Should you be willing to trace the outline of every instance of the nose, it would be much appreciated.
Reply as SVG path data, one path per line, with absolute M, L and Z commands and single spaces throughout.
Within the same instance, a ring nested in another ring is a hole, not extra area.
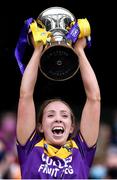
M 57 123 L 62 123 L 62 121 L 58 119 L 54 121 Z

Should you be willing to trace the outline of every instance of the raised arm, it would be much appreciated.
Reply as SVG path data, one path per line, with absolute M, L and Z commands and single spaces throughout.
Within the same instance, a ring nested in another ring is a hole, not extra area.
M 37 78 L 38 70 L 40 61 L 40 57 L 43 47 L 44 46 L 40 45 L 34 48 L 34 51 L 32 56 L 24 72 L 21 83 L 20 90 L 20 94 L 18 108 L 17 125 L 17 138 L 19 142 L 23 145 L 24 145 L 30 136 L 33 131 L 34 131 L 36 124 L 35 106 L 34 104 L 33 97 L 34 90 Z
M 96 77 L 94 72 L 85 54 L 84 49 L 86 45 L 86 39 L 84 38 L 78 40 L 75 45 L 75 50 L 79 58 L 79 62 L 81 75 L 85 91 L 86 95 L 86 102 L 82 113 L 80 127 L 81 134 L 82 134 L 88 146 L 90 147 L 96 143 L 98 136 L 99 131 L 100 115 L 100 91 Z

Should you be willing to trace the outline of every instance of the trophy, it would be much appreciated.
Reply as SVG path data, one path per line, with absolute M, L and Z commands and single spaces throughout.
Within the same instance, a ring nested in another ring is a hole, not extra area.
M 34 42 L 38 44 L 41 40 L 43 42 L 44 46 L 40 61 L 40 70 L 45 77 L 51 80 L 58 81 L 64 81 L 71 78 L 72 77 L 76 74 L 79 68 L 79 64 L 78 57 L 74 50 L 73 46 L 77 39 L 85 36 L 90 42 L 90 27 L 89 23 L 86 18 L 84 19 L 79 19 L 77 20 L 73 14 L 68 10 L 62 7 L 51 7 L 46 9 L 40 13 L 36 20 L 34 20 L 34 19 L 27 23 L 29 29 L 28 35 L 30 34 L 29 32 L 31 32 L 33 36 Z M 21 62 L 18 62 L 20 67 L 21 66 Z M 28 38 L 29 40 L 29 35 Z
M 63 81 L 68 79 L 75 75 L 78 70 L 79 67 L 78 58 L 72 47 L 68 39 L 67 41 L 66 35 L 68 31 L 67 29 L 66 29 L 71 22 L 76 21 L 76 20 L 73 14 L 66 9 L 65 8 L 57 7 L 52 7 L 43 11 L 38 17 L 38 18 L 45 26 L 47 31 L 51 32 L 52 33 L 52 37 L 50 41 L 48 42 L 47 43 L 41 57 L 40 64 L 40 69 L 43 74 L 48 78 L 52 80 L 59 81 Z

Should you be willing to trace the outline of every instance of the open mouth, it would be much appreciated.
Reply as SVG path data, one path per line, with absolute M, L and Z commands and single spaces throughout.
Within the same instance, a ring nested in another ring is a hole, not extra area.
M 60 135 L 64 133 L 64 128 L 62 127 L 56 127 L 52 128 L 52 133 L 58 135 Z

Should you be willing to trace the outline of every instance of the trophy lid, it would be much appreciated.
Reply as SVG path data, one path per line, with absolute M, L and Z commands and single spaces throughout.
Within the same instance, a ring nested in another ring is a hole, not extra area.
M 39 14 L 38 18 L 41 18 L 43 16 L 53 15 L 51 16 L 58 14 L 66 15 L 70 17 L 71 17 L 72 21 L 73 19 L 74 21 L 75 17 L 68 9 L 61 7 L 54 6 L 56 7 L 51 7 L 46 9 Z
M 74 15 L 68 10 L 62 7 L 51 7 L 46 9 L 40 13 L 37 19 L 41 20 L 42 22 L 45 26 L 47 31 L 53 31 L 55 29 L 62 29 L 66 31 L 66 28 L 72 21 L 76 21 L 76 19 Z

